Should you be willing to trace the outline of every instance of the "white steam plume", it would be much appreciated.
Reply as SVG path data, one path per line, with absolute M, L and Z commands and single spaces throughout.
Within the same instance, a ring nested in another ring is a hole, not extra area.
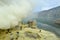
M 18 20 L 19 22 L 23 17 L 27 17 L 27 14 L 28 16 L 30 11 L 31 13 L 32 8 L 32 4 L 30 0 L 0 0 L 0 29 L 6 29 L 11 28 L 11 24 L 13 27 L 18 24 Z

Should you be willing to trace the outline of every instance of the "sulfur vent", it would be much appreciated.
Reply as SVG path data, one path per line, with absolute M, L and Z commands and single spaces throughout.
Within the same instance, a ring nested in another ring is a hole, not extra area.
M 19 23 L 17 22 L 22 20 L 22 18 L 28 17 L 26 16 L 30 13 L 28 12 L 31 12 L 32 6 L 32 4 L 30 0 L 0 0 L 0 29 L 7 29 L 13 27 Z

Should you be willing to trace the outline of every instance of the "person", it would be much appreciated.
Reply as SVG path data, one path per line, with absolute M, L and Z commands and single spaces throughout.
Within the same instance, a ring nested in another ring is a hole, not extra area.
M 11 32 L 10 35 L 10 40 L 14 40 L 13 34 Z
M 16 37 L 17 35 L 16 40 L 18 40 L 19 36 L 19 32 L 15 32 L 17 33 L 16 35 Z
M 31 19 L 30 21 L 28 21 L 27 25 L 28 23 L 28 27 L 31 27 L 33 22 Z
M 38 27 L 36 25 L 36 21 L 34 21 L 30 20 L 29 22 L 28 20 L 28 27 L 34 28 Z

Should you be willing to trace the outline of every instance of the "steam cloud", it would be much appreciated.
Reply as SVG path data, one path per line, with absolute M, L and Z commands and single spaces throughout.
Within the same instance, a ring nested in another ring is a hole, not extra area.
M 18 24 L 18 21 L 23 20 L 21 19 L 27 17 L 27 14 L 28 16 L 31 11 L 32 9 L 32 4 L 30 0 L 0 0 L 0 29 L 6 29 L 11 28 L 12 25 L 13 27 Z

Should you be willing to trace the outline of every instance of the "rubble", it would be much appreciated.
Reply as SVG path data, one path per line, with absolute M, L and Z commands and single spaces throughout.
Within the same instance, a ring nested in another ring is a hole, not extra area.
M 47 39 L 54 40 L 52 39 L 56 38 L 55 34 L 52 33 L 41 29 L 38 29 L 35 21 L 28 21 L 28 23 L 26 24 L 20 23 L 15 27 L 10 29 L 4 30 L 0 30 L 1 31 L 0 34 L 0 40 L 49 40 Z M 59 39 L 54 39 L 57 40 Z M 6 32 L 7 32 L 7 33 L 6 34 Z

